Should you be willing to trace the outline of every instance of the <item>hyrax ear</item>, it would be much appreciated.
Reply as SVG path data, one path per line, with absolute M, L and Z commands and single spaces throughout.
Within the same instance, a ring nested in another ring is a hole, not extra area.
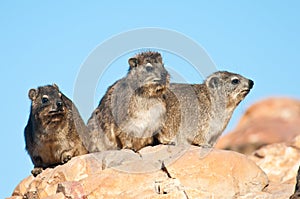
M 60 91 L 59 90 L 59 86 L 58 88 L 57 84 L 53 83 L 52 86 L 56 89 L 57 89 L 59 97 L 63 96 L 62 95 Z
M 160 54 L 157 58 L 157 59 L 159 63 L 163 63 L 161 55 Z
M 54 87 L 59 91 L 59 87 L 54 83 L 51 85 Z
M 217 88 L 219 84 L 219 78 L 217 77 L 211 77 L 208 82 L 208 86 L 211 88 Z
M 38 91 L 35 89 L 30 89 L 28 93 L 28 96 L 32 101 L 35 100 L 38 94 Z
M 138 65 L 138 61 L 137 58 L 131 58 L 128 60 L 129 66 L 130 64 L 130 69 L 131 69 L 137 66 Z

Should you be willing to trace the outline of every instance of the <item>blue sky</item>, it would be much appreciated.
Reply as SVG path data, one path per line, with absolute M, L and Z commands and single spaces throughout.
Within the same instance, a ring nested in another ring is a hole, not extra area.
M 66 95 L 73 99 L 74 85 L 81 66 L 92 51 L 100 44 L 113 36 L 133 29 L 151 27 L 173 30 L 185 35 L 195 41 L 205 49 L 219 70 L 226 70 L 238 73 L 255 80 L 255 87 L 235 112 L 226 132 L 233 128 L 242 114 L 250 105 L 259 100 L 272 96 L 288 96 L 300 99 L 299 89 L 300 85 L 299 71 L 300 61 L 299 51 L 300 41 L 300 3 L 296 1 L 185 1 L 178 2 L 170 1 L 112 1 L 96 1 L 66 1 L 62 2 L 42 1 L 0 1 L 0 51 L 1 65 L 0 69 L 1 79 L 1 113 L 0 118 L 2 129 L 0 152 L 3 159 L 0 168 L 0 199 L 9 196 L 17 184 L 24 178 L 29 175 L 33 166 L 24 148 L 25 144 L 23 135 L 23 131 L 29 116 L 30 101 L 27 96 L 28 90 L 42 85 L 56 83 Z M 117 58 L 99 81 L 95 94 L 93 107 L 95 107 L 108 86 L 119 78 L 125 75 L 128 67 L 127 60 L 134 52 Z M 187 81 L 191 83 L 199 83 L 203 81 L 185 60 L 168 52 L 162 52 L 166 66 L 177 71 Z M 85 120 L 89 117 L 84 115 Z

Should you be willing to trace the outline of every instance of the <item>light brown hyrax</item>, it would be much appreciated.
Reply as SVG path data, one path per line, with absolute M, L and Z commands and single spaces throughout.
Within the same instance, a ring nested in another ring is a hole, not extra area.
M 26 149 L 34 165 L 32 172 L 34 176 L 38 175 L 43 169 L 65 163 L 75 156 L 86 154 L 87 151 L 80 137 L 79 133 L 83 134 L 88 132 L 86 127 L 77 110 L 70 99 L 67 98 L 64 94 L 60 92 L 58 87 L 55 84 L 36 88 L 38 89 L 30 89 L 28 94 L 31 101 L 31 110 L 27 126 L 25 128 L 25 135 Z
M 88 127 L 94 138 L 93 143 L 95 143 L 94 151 L 99 151 L 111 149 L 131 149 L 136 151 L 145 146 L 153 144 L 153 135 L 160 131 L 162 124 L 165 119 L 165 115 L 166 111 L 165 104 L 163 97 L 166 90 L 169 85 L 169 75 L 164 66 L 160 53 L 148 51 L 138 54 L 134 57 L 128 60 L 130 68 L 126 76 L 119 80 L 109 87 L 106 93 L 93 113 L 88 122 Z
M 235 109 L 238 105 L 246 96 L 252 88 L 254 84 L 254 82 L 240 75 L 224 71 L 219 72 L 215 72 L 206 79 L 203 84 L 171 84 L 170 87 L 165 95 L 166 96 L 165 100 L 167 109 L 167 117 L 161 132 L 156 135 L 157 142 L 164 144 L 191 144 L 206 147 L 212 147 L 227 125 Z

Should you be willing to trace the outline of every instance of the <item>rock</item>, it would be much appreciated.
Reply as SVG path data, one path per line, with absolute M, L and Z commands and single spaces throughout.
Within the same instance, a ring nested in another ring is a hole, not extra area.
M 231 132 L 221 137 L 219 141 L 217 142 L 216 147 L 220 149 L 227 149 L 237 151 L 245 154 L 249 154 L 262 146 L 269 144 L 282 142 L 286 142 L 290 141 L 295 137 L 300 134 L 300 101 L 292 99 L 284 98 L 271 98 L 269 99 L 263 100 L 251 106 L 246 112 L 235 129 Z
M 297 171 L 299 167 L 300 153 L 300 136 L 298 136 L 290 142 L 286 143 L 278 143 L 265 146 L 254 152 L 248 158 L 252 160 L 267 174 L 269 181 L 269 186 L 263 191 L 269 193 L 270 193 L 272 197 L 276 196 L 276 198 L 289 198 L 293 193 L 295 188 Z M 297 192 L 292 198 L 296 198 Z
M 44 198 L 47 199 L 66 199 L 65 195 L 62 193 L 59 193 L 55 194 L 51 196 Z
M 268 145 L 254 152 L 249 158 L 255 162 L 268 176 L 270 182 L 281 183 L 287 183 L 296 184 L 296 176 L 299 165 L 300 155 L 300 151 L 296 148 L 288 145 L 284 143 L 280 143 L 276 144 Z
M 30 176 L 21 182 L 16 188 L 13 193 L 14 197 L 35 193 L 40 198 L 56 199 L 65 198 L 148 198 L 221 198 L 230 198 L 251 193 L 261 193 L 268 183 L 267 175 L 252 161 L 244 155 L 233 152 L 214 149 L 203 158 L 203 150 L 198 147 L 192 147 L 184 149 L 172 146 L 157 146 L 145 148 L 138 153 L 127 150 L 113 151 L 109 151 L 85 155 L 72 158 L 69 162 L 53 169 L 47 169 L 35 178 Z
M 250 161 L 247 157 L 241 154 L 233 152 L 218 150 L 212 150 L 212 152 L 204 158 L 199 158 L 199 150 L 197 147 L 193 147 L 188 152 L 173 164 L 169 165 L 168 171 L 172 177 L 178 179 L 184 187 L 188 187 L 199 191 L 203 197 L 214 198 L 233 198 L 237 193 L 241 195 L 251 192 L 257 192 L 262 190 L 268 183 L 268 179 L 264 172 L 261 171 L 254 162 Z M 186 189 L 187 195 L 191 195 L 188 190 Z
M 294 194 L 289 198 L 294 199 L 300 199 L 300 166 L 297 173 L 296 183 L 295 190 Z
M 34 179 L 34 178 L 32 175 L 24 179 L 19 183 L 15 189 L 14 194 L 13 192 L 12 196 L 20 196 L 28 190 L 28 186 L 29 188 L 31 183 Z

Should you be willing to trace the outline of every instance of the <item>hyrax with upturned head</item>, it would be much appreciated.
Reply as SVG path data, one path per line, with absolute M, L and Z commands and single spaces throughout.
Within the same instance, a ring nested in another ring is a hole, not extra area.
M 169 85 L 169 75 L 164 66 L 160 53 L 148 51 L 150 52 L 143 52 L 128 60 L 130 67 L 126 76 L 116 82 L 109 88 L 90 118 L 88 122 L 88 127 L 95 140 L 102 140 L 93 142 L 100 145 L 95 147 L 94 151 L 99 151 L 111 149 L 120 149 L 124 148 L 136 151 L 145 146 L 153 144 L 153 135 L 159 131 L 164 120 L 166 111 L 165 107 L 165 103 L 163 99 L 166 89 Z
M 43 169 L 65 163 L 75 156 L 86 154 L 87 151 L 83 143 L 82 139 L 88 131 L 75 106 L 70 99 L 67 98 L 64 94 L 60 92 L 56 84 L 39 87 L 35 89 L 30 89 L 28 94 L 31 101 L 31 109 L 29 119 L 26 127 L 25 128 L 25 135 L 26 149 L 34 165 L 34 168 L 31 173 L 35 176 L 42 172 Z
M 191 144 L 206 147 L 212 147 L 227 125 L 235 109 L 238 105 L 246 96 L 252 88 L 254 84 L 254 82 L 240 75 L 224 71 L 220 71 L 214 73 L 207 78 L 203 84 L 170 84 L 170 87 L 165 95 L 167 111 L 167 117 L 161 132 L 156 135 L 157 140 L 161 143 L 166 144 Z

